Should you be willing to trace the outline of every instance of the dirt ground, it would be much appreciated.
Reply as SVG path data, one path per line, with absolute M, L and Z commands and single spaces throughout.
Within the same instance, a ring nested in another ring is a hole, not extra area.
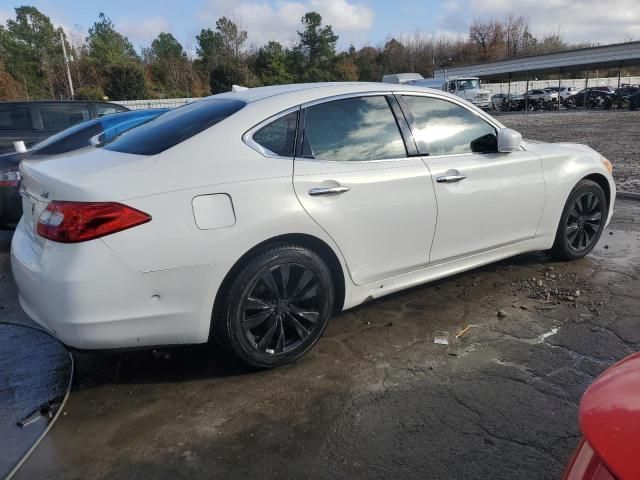
M 271 371 L 253 371 L 208 346 L 122 353 L 74 353 L 76 372 L 74 386 L 64 413 L 15 478 L 116 479 L 149 478 L 274 478 L 557 479 L 578 440 L 577 407 L 582 392 L 602 370 L 640 347 L 640 201 L 618 200 L 613 221 L 590 257 L 571 263 L 557 263 L 540 253 L 525 255 L 369 303 L 335 318 L 317 347 L 300 363 Z M 27 322 L 18 307 L 8 265 L 8 242 L 0 240 L 0 319 Z M 434 344 L 438 332 L 447 332 L 451 345 Z M 456 342 L 454 336 L 468 325 L 472 326 Z
M 503 124 L 522 133 L 525 138 L 549 142 L 571 142 L 587 144 L 608 158 L 614 165 L 614 175 L 619 190 L 640 193 L 640 111 L 616 110 L 605 111 L 599 110 L 579 110 L 570 111 L 499 114 L 498 118 Z

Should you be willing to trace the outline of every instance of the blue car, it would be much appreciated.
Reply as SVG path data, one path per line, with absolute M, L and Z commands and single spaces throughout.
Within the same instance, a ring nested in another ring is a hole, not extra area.
M 150 121 L 169 109 L 147 109 L 113 114 L 77 124 L 60 132 L 33 146 L 25 152 L 16 152 L 0 155 L 0 229 L 14 229 L 22 215 L 22 205 L 19 193 L 20 176 L 19 165 L 22 160 L 36 160 L 46 157 L 62 154 L 83 148 L 108 142 L 119 135 L 137 126 Z

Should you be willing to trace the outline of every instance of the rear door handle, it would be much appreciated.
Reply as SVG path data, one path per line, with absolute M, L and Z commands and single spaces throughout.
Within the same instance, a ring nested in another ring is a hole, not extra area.
M 467 176 L 458 174 L 459 175 L 448 175 L 437 177 L 437 182 L 440 183 L 453 183 L 458 182 L 466 178 L 466 177 Z
M 351 187 L 341 186 L 334 187 L 318 187 L 310 189 L 308 193 L 311 196 L 332 195 L 341 194 L 349 191 Z

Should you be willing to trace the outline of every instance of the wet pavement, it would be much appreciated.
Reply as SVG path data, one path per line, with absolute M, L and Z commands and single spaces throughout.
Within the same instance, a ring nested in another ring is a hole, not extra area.
M 254 371 L 208 346 L 119 353 L 74 353 L 76 372 L 72 393 L 61 417 L 15 478 L 292 478 L 557 479 L 578 440 L 577 407 L 582 391 L 608 366 L 639 348 L 640 333 L 640 202 L 618 199 L 614 219 L 591 256 L 572 263 L 553 262 L 542 253 L 524 255 L 372 302 L 334 318 L 321 342 L 300 363 L 271 371 Z M 449 345 L 433 344 L 440 331 L 448 332 Z M 5 311 L 15 307 L 15 300 L 0 296 L 8 305 Z M 455 335 L 470 324 L 470 328 L 456 341 Z
M 0 318 L 0 351 L 0 437 L 2 445 L 0 459 L 0 478 L 7 476 L 37 441 L 51 423 L 57 407 L 61 402 L 67 392 L 72 372 L 71 357 L 62 344 L 46 333 L 32 327 L 17 307 L 15 300 L 16 292 L 6 274 L 8 265 L 8 255 L 6 245 L 6 234 L 0 238 Z

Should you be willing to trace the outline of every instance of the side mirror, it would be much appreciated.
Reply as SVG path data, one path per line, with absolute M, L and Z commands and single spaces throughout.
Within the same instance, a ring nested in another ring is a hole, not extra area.
M 514 130 L 507 128 L 501 128 L 498 133 L 498 152 L 507 153 L 519 150 L 521 146 L 522 142 L 522 135 L 518 132 Z

